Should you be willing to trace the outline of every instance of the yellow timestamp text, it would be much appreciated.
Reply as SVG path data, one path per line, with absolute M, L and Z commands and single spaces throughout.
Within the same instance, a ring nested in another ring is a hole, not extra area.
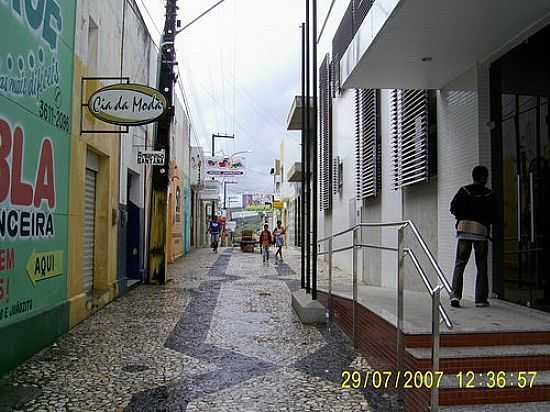
M 428 389 L 444 387 L 466 389 L 480 388 L 499 389 L 507 387 L 532 388 L 535 383 L 537 375 L 537 371 L 521 371 L 517 372 L 497 371 L 478 372 L 470 371 L 462 371 L 452 374 L 448 374 L 441 371 L 396 371 L 388 370 L 384 371 L 378 370 L 361 371 L 355 370 L 343 370 L 341 376 L 341 389 L 364 389 L 368 388 L 381 389 Z

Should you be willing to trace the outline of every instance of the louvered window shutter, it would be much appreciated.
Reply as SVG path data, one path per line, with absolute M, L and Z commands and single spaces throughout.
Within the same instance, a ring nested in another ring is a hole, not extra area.
M 355 101 L 355 125 L 356 131 L 355 135 L 356 165 L 356 194 L 358 199 L 366 199 L 371 197 L 375 197 L 379 194 L 381 187 L 381 142 L 379 120 L 379 91 L 372 89 L 356 90 Z
M 342 192 L 343 180 L 343 165 L 339 156 L 333 157 L 332 170 L 332 175 L 333 181 L 332 185 L 333 191 L 333 195 L 337 195 Z
M 434 92 L 425 90 L 392 90 L 392 132 L 393 172 L 394 177 L 393 186 L 395 190 L 417 183 L 429 180 L 436 172 L 436 160 L 435 147 L 437 135 L 437 124 Z
M 331 98 L 330 83 L 331 79 L 330 72 L 330 63 L 328 53 L 322 63 L 319 70 L 319 101 L 320 123 L 319 155 L 320 177 L 320 209 L 326 211 L 331 209 L 332 191 L 331 187 L 332 181 L 332 167 L 331 163 L 332 158 L 331 127 Z

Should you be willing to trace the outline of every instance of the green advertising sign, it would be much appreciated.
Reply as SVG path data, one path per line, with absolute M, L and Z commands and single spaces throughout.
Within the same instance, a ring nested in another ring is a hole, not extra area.
M 76 1 L 54 0 L 0 0 L 0 80 L 0 328 L 56 307 L 67 300 L 68 189 L 69 185 L 70 141 L 72 103 L 75 17 Z

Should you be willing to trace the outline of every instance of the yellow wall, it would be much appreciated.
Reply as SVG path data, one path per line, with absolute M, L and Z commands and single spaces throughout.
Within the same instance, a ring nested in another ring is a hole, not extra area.
M 72 327 L 112 300 L 118 294 L 117 271 L 117 219 L 113 220 L 113 211 L 118 215 L 119 173 L 119 134 L 80 134 L 80 79 L 87 74 L 87 69 L 80 60 L 76 57 L 74 81 L 75 99 L 74 98 L 71 150 L 70 190 L 69 209 L 69 278 L 70 326 Z M 94 151 L 100 160 L 100 170 L 97 176 L 96 231 L 95 255 L 94 296 L 87 296 L 83 289 L 82 269 L 83 265 L 83 241 L 85 180 L 86 159 L 88 150 Z M 101 127 L 88 113 L 84 118 L 83 127 L 91 129 Z M 89 96 L 89 91 L 101 86 L 90 82 L 84 93 Z

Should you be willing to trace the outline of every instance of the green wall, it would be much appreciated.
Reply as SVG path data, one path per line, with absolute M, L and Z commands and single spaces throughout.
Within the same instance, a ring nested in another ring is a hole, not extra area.
M 67 277 L 68 200 L 73 79 L 74 44 L 76 1 L 56 0 L 0 0 L 0 53 L 0 337 L 0 376 L 68 330 Z

